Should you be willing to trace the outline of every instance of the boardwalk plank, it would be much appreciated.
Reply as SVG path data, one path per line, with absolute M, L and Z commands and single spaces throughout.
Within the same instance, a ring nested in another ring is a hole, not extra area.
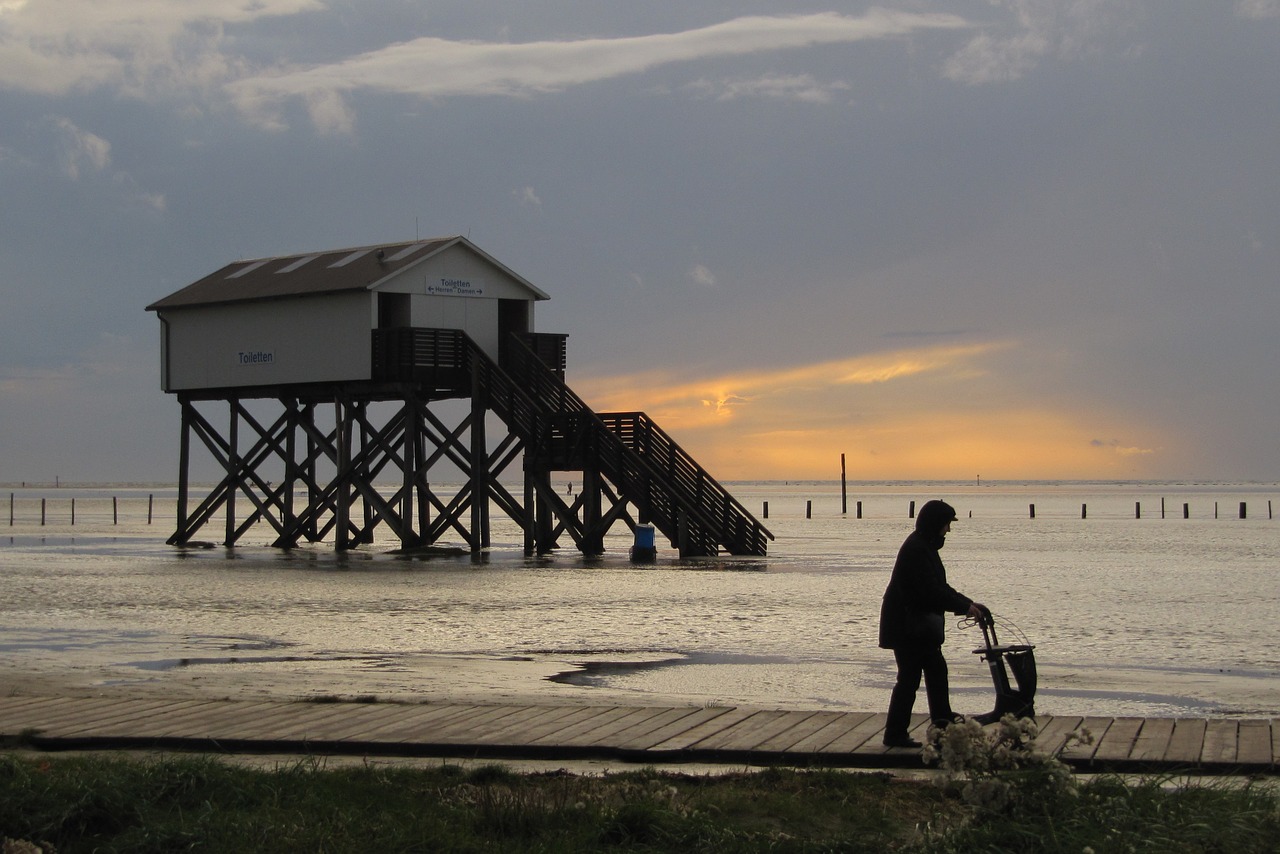
M 477 704 L 317 704 L 300 702 L 88 697 L 72 698 L 0 697 L 0 734 L 15 737 L 45 724 L 40 746 L 79 745 L 98 739 L 107 746 L 179 740 L 254 749 L 290 749 L 291 745 L 324 751 L 422 754 L 438 744 L 444 755 L 461 750 L 514 756 L 526 751 L 580 750 L 638 760 L 677 760 L 684 756 L 735 756 L 734 761 L 801 761 L 821 757 L 841 763 L 891 766 L 906 763 L 919 752 L 885 749 L 880 741 L 885 720 L 884 713 L 778 710 L 746 708 L 584 706 Z M 1241 770 L 1275 774 L 1280 731 L 1275 720 L 1120 718 L 1041 716 L 1036 748 L 1078 765 L 1096 763 L 1119 770 L 1200 768 L 1217 774 Z M 1094 745 L 1069 744 L 1069 735 L 1087 728 L 1098 736 Z M 912 734 L 923 736 L 928 717 L 914 715 Z
M 436 741 L 460 741 L 471 737 L 473 733 L 488 732 L 494 729 L 507 719 L 533 707 L 513 705 L 509 706 L 496 705 L 487 707 L 478 707 L 468 715 L 443 717 L 435 719 L 431 726 L 432 739 Z
M 1061 755 L 1066 760 L 1077 762 L 1091 762 L 1098 748 L 1114 721 L 1114 718 L 1104 717 L 1085 716 L 1079 729 L 1082 735 L 1091 739 L 1088 743 L 1078 742 L 1064 749 Z
M 829 744 L 873 716 L 873 713 L 863 712 L 861 713 L 836 713 L 835 717 L 819 729 L 804 737 L 792 744 L 786 749 L 790 752 L 800 754 L 820 752 Z
M 717 708 L 681 709 L 681 715 L 668 721 L 648 721 L 632 730 L 621 732 L 611 742 L 621 750 L 661 750 L 672 749 L 664 745 L 717 718 L 732 711 L 726 707 Z M 649 724 L 658 723 L 654 727 Z
M 230 734 L 238 732 L 248 726 L 255 726 L 265 720 L 269 720 L 280 711 L 281 704 L 277 702 L 253 702 L 217 703 L 200 710 L 195 714 L 181 716 L 172 720 L 157 719 L 154 729 L 147 732 L 149 737 L 177 738 L 209 741 L 230 740 Z
M 871 714 L 816 752 L 823 754 L 834 754 L 859 752 L 884 753 L 888 750 L 881 743 L 886 718 L 886 714 L 882 712 Z
M 1127 760 L 1144 722 L 1144 718 L 1124 717 L 1114 720 L 1100 741 L 1093 755 L 1094 762 L 1106 762 L 1120 760 Z
M 1237 762 L 1237 753 L 1238 722 L 1234 720 L 1213 719 L 1208 721 L 1202 754 L 1202 763 L 1206 765 L 1231 765 Z
M 310 732 L 330 718 L 342 716 L 347 713 L 346 704 L 326 704 L 296 703 L 286 714 L 270 717 L 260 722 L 254 721 L 246 721 L 239 730 L 229 735 L 229 740 L 295 741 L 305 741 L 310 739 Z
M 1182 718 L 1174 720 L 1173 732 L 1163 759 L 1167 762 L 1180 764 L 1195 765 L 1200 762 L 1203 749 L 1207 720 L 1202 718 Z
M 95 737 L 107 737 L 130 736 L 136 734 L 150 735 L 151 730 L 163 722 L 182 717 L 202 707 L 208 706 L 211 701 L 184 700 L 158 704 L 140 704 L 127 708 L 114 710 L 87 718 L 77 723 L 67 722 L 50 730 L 50 734 L 62 738 L 73 738 L 91 735 Z
M 487 740 L 491 743 L 500 743 L 523 746 L 542 737 L 555 734 L 570 728 L 581 721 L 597 717 L 604 707 L 582 707 L 578 708 L 564 707 L 529 724 L 517 727 L 504 727 L 489 736 Z
M 694 745 L 695 749 L 706 750 L 746 751 L 784 731 L 812 715 L 812 713 L 768 710 L 760 710 L 748 718 Z
M 793 722 L 787 729 L 756 745 L 755 749 L 768 752 L 790 752 L 795 744 L 821 731 L 846 713 L 830 711 L 820 711 L 809 715 L 804 719 Z
M 513 743 L 512 735 L 522 736 L 536 729 L 562 722 L 564 718 L 582 712 L 574 707 L 564 707 L 536 705 L 524 707 L 514 714 L 502 718 L 488 727 L 482 727 L 473 731 L 472 739 L 478 744 L 491 745 Z M 438 740 L 453 743 L 453 737 L 447 732 L 440 732 Z M 514 742 L 520 742 L 518 737 Z
M 0 698 L 0 722 L 6 720 L 12 715 L 24 716 L 27 711 L 42 708 L 46 709 L 78 702 L 82 698 L 68 697 L 44 697 L 9 695 Z
M 1238 731 L 1238 745 L 1236 761 L 1243 765 L 1258 766 L 1266 766 L 1271 764 L 1272 758 L 1271 746 L 1272 738 L 1270 721 L 1253 719 L 1240 721 Z
M 1036 718 L 1039 729 L 1035 743 L 1038 750 L 1043 753 L 1052 756 L 1056 756 L 1064 750 L 1069 736 L 1078 730 L 1084 718 L 1077 716 L 1053 716 Z
M 640 740 L 653 737 L 654 733 L 687 721 L 697 715 L 701 710 L 695 707 L 677 707 L 671 708 L 647 707 L 643 715 L 623 718 L 600 729 L 584 735 L 580 742 L 585 745 L 603 745 L 620 746 L 633 745 Z
M 388 745 L 403 745 L 429 743 L 433 741 L 432 735 L 435 726 L 492 707 L 488 706 L 433 704 L 402 708 L 399 714 L 381 722 L 367 733 L 365 739 L 359 739 L 353 736 L 342 738 L 338 741 L 360 742 L 366 740 Z
M 68 724 L 72 724 L 140 706 L 140 701 L 122 698 L 87 698 L 80 701 L 66 704 L 37 713 L 32 709 L 30 719 L 35 727 L 50 731 Z M 144 701 L 149 707 L 163 708 L 172 701 L 161 699 Z
M 1174 729 L 1174 721 L 1170 719 L 1146 719 L 1143 724 L 1135 740 L 1128 758 L 1133 761 L 1139 762 L 1162 761 L 1168 748 Z
M 661 741 L 650 745 L 645 749 L 656 752 L 685 750 L 700 741 L 737 723 L 753 714 L 755 710 L 747 708 L 726 708 L 724 709 L 706 709 L 700 721 Z
M 612 732 L 626 728 L 628 724 L 652 717 L 661 711 L 651 708 L 639 709 L 618 706 L 605 709 L 598 714 L 533 740 L 530 744 L 567 746 L 586 744 Z
M 413 707 L 382 706 L 371 704 L 340 704 L 342 711 L 337 714 L 312 718 L 306 723 L 305 738 L 308 742 L 356 743 L 369 741 L 368 732 L 374 728 L 392 727 L 408 718 Z
M 447 707 L 437 705 L 415 704 L 381 703 L 367 705 L 362 712 L 357 726 L 353 726 L 351 730 L 334 738 L 337 742 L 369 742 L 381 739 L 386 732 L 403 729 L 406 721 L 413 720 L 420 722 L 429 709 L 431 715 L 438 716 L 447 712 Z

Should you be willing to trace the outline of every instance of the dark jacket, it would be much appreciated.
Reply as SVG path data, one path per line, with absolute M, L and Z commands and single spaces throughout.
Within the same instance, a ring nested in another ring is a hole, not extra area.
M 882 603 L 879 631 L 879 647 L 889 649 L 911 646 L 936 646 L 942 643 L 943 613 L 965 614 L 973 601 L 947 584 L 945 568 L 938 553 L 946 538 L 939 532 L 946 524 L 956 518 L 954 509 L 942 501 L 931 501 L 924 504 L 917 518 L 916 529 L 906 539 L 899 551 Z

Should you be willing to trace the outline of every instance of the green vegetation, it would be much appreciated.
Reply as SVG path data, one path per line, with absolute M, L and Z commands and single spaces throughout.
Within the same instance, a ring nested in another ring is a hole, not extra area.
M 650 770 L 595 776 L 555 773 L 517 774 L 498 766 L 329 766 L 314 758 L 267 770 L 200 755 L 146 759 L 0 754 L 0 839 L 7 839 L 3 851 L 268 852 L 715 851 L 978 852 L 1272 852 L 1280 850 L 1280 803 L 1274 790 L 1249 785 L 1172 786 L 1162 780 L 1130 784 L 1109 776 L 1083 783 L 1057 775 L 1053 782 L 1035 781 L 1036 769 L 980 770 L 980 783 L 1006 777 L 1019 790 L 1034 790 L 1034 797 L 989 797 L 990 786 L 965 789 L 971 781 L 954 768 L 938 773 L 940 785 L 855 772 L 781 770 L 701 776 Z

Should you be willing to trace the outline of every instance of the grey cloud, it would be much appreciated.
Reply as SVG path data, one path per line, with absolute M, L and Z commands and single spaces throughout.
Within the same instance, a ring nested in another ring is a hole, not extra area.
M 295 97 L 310 97 L 317 93 L 348 93 L 363 89 L 411 95 L 427 99 L 460 96 L 529 96 L 648 70 L 665 64 L 901 36 L 918 30 L 962 28 L 967 24 L 955 15 L 906 13 L 875 9 L 860 18 L 831 13 L 769 17 L 745 17 L 687 31 L 643 36 L 508 44 L 423 37 L 331 64 L 302 69 L 285 69 L 232 83 L 230 89 L 245 111 L 270 115 L 276 103 Z

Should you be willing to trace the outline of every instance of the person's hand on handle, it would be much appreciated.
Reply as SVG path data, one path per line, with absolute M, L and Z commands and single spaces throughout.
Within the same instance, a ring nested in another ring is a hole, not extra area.
M 972 602 L 967 613 L 968 617 L 980 623 L 989 623 L 991 620 L 991 612 L 987 607 L 977 602 Z

